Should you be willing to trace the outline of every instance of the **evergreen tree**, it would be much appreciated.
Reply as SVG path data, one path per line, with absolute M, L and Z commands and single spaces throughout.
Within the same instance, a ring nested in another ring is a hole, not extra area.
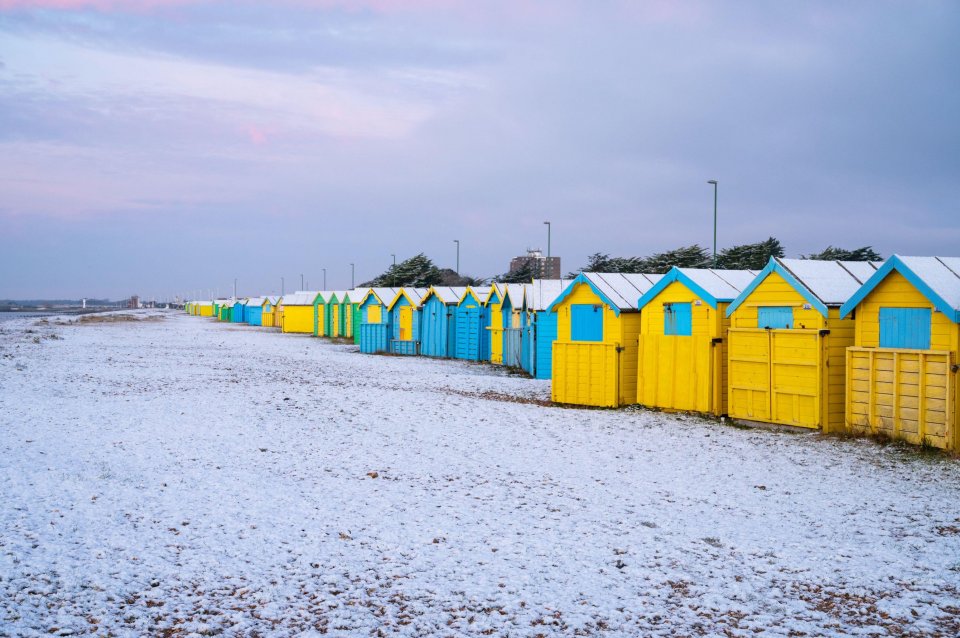
M 783 257 L 785 253 L 781 243 L 775 237 L 770 237 L 765 241 L 753 244 L 740 245 L 724 249 L 717 255 L 717 267 L 721 269 L 740 269 L 761 270 L 768 264 L 770 257 Z
M 882 261 L 883 257 L 870 246 L 866 246 L 850 250 L 829 246 L 821 252 L 803 256 L 803 259 L 818 260 L 862 261 Z
M 528 260 L 521 267 L 514 271 L 501 274 L 494 278 L 494 281 L 501 283 L 530 283 L 533 279 L 536 273 L 533 262 Z
M 440 284 L 442 278 L 440 270 L 435 266 L 431 260 L 422 253 L 395 265 L 391 265 L 384 273 L 369 281 L 363 283 L 360 287 L 427 287 Z
M 664 274 L 674 266 L 685 268 L 701 268 L 708 267 L 711 261 L 705 248 L 695 244 L 690 246 L 682 247 L 669 251 L 652 255 L 643 259 L 638 272 L 654 274 Z

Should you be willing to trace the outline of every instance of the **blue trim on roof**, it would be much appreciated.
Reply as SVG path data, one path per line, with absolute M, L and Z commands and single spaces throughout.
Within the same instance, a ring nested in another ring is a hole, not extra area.
M 772 256 L 767 265 L 754 279 L 750 284 L 727 308 L 726 316 L 730 317 L 733 313 L 771 273 L 777 273 L 824 317 L 828 316 L 827 306 L 821 301 L 788 270 Z
M 546 312 L 554 312 L 557 305 L 563 302 L 565 298 L 570 295 L 577 284 L 584 284 L 589 286 L 593 292 L 605 302 L 614 312 L 617 317 L 620 313 L 619 307 L 602 292 L 598 289 L 590 279 L 586 277 L 585 273 L 580 273 L 575 279 L 571 281 L 550 306 L 546 310 Z
M 714 309 L 716 309 L 719 301 L 730 301 L 729 299 L 719 300 L 693 281 L 690 277 L 682 272 L 678 267 L 674 266 L 646 293 L 639 298 L 637 306 L 640 310 L 647 305 L 668 286 L 672 283 L 678 282 L 684 285 Z
M 960 324 L 960 309 L 954 308 L 941 297 L 902 261 L 897 255 L 893 255 L 874 273 L 840 309 L 840 317 L 844 318 L 852 312 L 894 269 L 903 276 L 941 312 L 954 323 Z

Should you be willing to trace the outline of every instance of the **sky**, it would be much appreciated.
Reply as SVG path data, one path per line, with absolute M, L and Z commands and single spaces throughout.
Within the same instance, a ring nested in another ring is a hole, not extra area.
M 561 256 L 564 271 L 577 270 L 594 253 L 636 257 L 696 243 L 713 247 L 713 179 L 718 180 L 718 248 L 777 237 L 792 257 L 834 246 L 873 246 L 884 255 L 960 255 L 960 3 L 949 0 L 856 2 L 691 2 L 604 0 L 0 0 L 0 298 L 216 296 L 263 294 L 308 287 L 344 288 L 371 278 L 399 260 L 424 252 L 442 267 L 454 267 L 460 239 L 460 272 L 483 278 L 507 271 L 511 257 L 546 246 L 550 220 L 552 254 Z

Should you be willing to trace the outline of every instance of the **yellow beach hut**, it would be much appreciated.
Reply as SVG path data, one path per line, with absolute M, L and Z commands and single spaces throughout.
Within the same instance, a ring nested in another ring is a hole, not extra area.
M 508 330 L 516 329 L 516 339 L 511 339 L 511 348 L 510 365 L 519 366 L 520 340 L 520 314 L 522 310 L 524 294 L 523 284 L 507 284 L 494 282 L 487 293 L 487 298 L 484 304 L 487 310 L 488 323 L 484 328 L 489 331 L 490 349 L 490 363 L 501 365 L 505 363 L 505 339 Z
M 840 308 L 841 317 L 853 317 L 855 325 L 854 344 L 847 349 L 847 384 L 845 426 L 849 432 L 875 434 L 960 452 L 958 364 L 960 360 L 960 257 L 912 257 L 894 255 Z
M 854 344 L 854 325 L 852 319 L 840 319 L 840 308 L 879 267 L 879 263 L 770 258 L 769 263 L 727 309 L 730 326 L 728 333 L 728 413 L 731 418 L 817 429 L 827 432 L 842 430 L 844 420 L 846 348 Z
M 757 271 L 696 269 L 674 267 L 638 300 L 638 308 L 641 312 L 641 326 L 638 357 L 637 402 L 642 405 L 670 410 L 700 412 L 718 416 L 726 414 L 726 335 L 729 321 L 726 315 L 727 306 L 756 278 Z
M 298 291 L 282 298 L 281 330 L 285 333 L 314 334 L 314 301 L 319 293 L 318 291 Z
M 213 301 L 199 301 L 198 304 L 198 310 L 197 315 L 204 317 L 213 317 Z
M 263 301 L 262 308 L 262 326 L 267 327 L 278 327 L 275 322 L 276 314 L 276 308 L 279 302 L 279 296 L 266 296 Z
M 581 273 L 567 286 L 547 310 L 557 314 L 557 338 L 553 345 L 552 400 L 556 402 L 603 407 L 615 407 L 636 402 L 637 390 L 638 341 L 641 315 L 636 302 L 662 278 L 659 274 Z

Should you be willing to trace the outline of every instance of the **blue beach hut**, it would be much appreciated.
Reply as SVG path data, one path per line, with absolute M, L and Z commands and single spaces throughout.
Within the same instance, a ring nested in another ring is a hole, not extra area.
M 246 323 L 246 305 L 247 299 L 240 299 L 235 301 L 233 308 L 231 319 L 233 323 Z
M 247 300 L 245 307 L 245 320 L 249 325 L 258 326 L 262 326 L 262 318 L 264 297 L 255 297 Z
M 389 326 L 388 352 L 395 354 L 408 355 L 416 355 L 420 353 L 420 304 L 429 289 L 421 288 L 409 288 L 405 287 L 400 289 L 388 306 Z
M 446 358 L 454 355 L 456 339 L 456 310 L 458 302 L 467 289 L 463 287 L 431 287 L 421 302 L 421 354 L 425 356 Z
M 534 279 L 531 284 L 524 284 L 525 291 L 523 311 L 521 321 L 521 367 L 532 376 L 539 379 L 550 379 L 552 375 L 552 346 L 557 337 L 557 314 L 546 311 L 573 280 L 562 280 Z
M 367 353 L 387 352 L 390 338 L 390 327 L 388 306 L 396 297 L 399 291 L 394 288 L 387 288 L 380 287 L 369 289 L 359 304 L 359 324 L 358 328 L 360 352 Z
M 486 334 L 484 318 L 485 314 L 481 297 L 472 287 L 468 286 L 461 297 L 456 308 L 455 334 L 456 333 L 454 354 L 455 358 L 480 362 L 484 344 L 490 342 L 488 337 L 485 343 L 481 335 Z

